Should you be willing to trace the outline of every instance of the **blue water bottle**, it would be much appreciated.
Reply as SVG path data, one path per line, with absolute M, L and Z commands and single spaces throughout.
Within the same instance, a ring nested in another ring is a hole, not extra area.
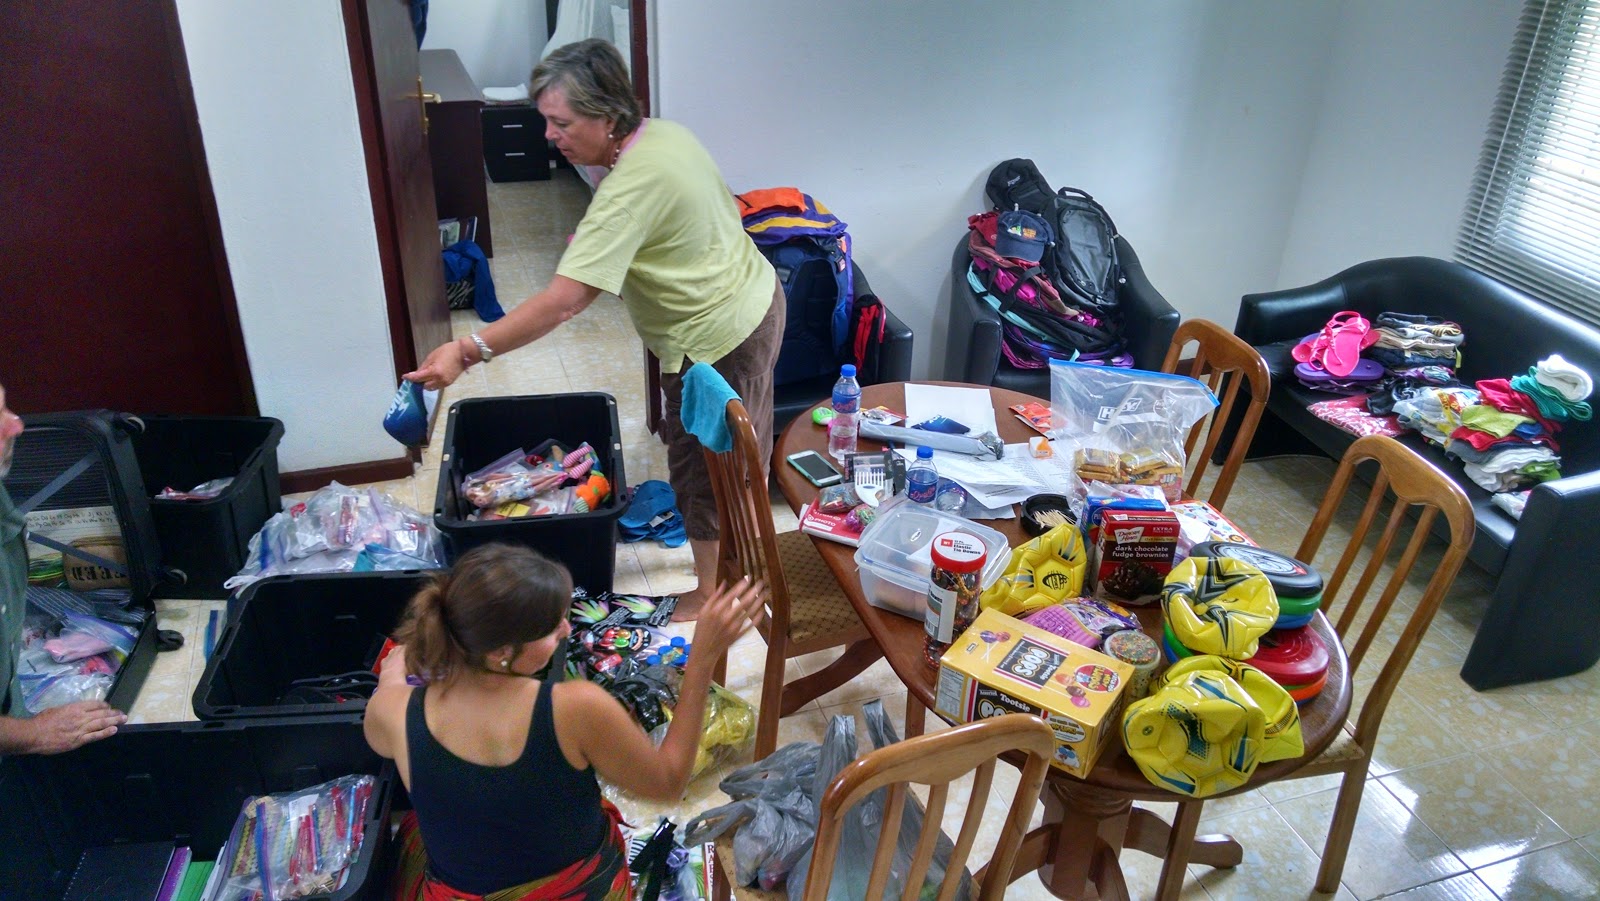
M 937 470 L 932 460 L 933 448 L 921 445 L 917 450 L 917 458 L 907 470 L 907 498 L 913 502 L 925 505 L 932 505 L 935 499 L 939 477 Z
M 846 364 L 841 367 L 841 373 L 833 388 L 832 405 L 835 415 L 829 423 L 829 435 L 828 448 L 829 454 L 842 464 L 848 456 L 856 452 L 861 389 L 856 377 L 855 365 Z

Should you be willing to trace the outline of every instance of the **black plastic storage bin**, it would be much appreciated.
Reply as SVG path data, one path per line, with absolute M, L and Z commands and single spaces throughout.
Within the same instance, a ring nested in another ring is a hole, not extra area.
M 364 711 L 365 699 L 313 704 L 279 703 L 295 680 L 368 671 L 385 638 L 393 632 L 413 595 L 429 580 L 429 573 L 407 571 L 273 576 L 251 584 L 240 593 L 237 611 L 218 640 L 193 695 L 193 710 L 202 720 L 296 716 L 343 716 Z
M 387 885 L 390 808 L 402 786 L 392 765 L 367 747 L 359 715 L 336 720 L 273 720 L 244 723 L 191 723 L 124 726 L 116 735 L 59 756 L 10 756 L 0 765 L 0 867 L 0 898 L 4 901 L 60 901 L 84 850 L 117 844 L 168 841 L 191 847 L 196 861 L 214 861 L 247 798 L 261 794 L 299 790 L 346 775 L 376 775 L 378 783 L 368 804 L 362 849 L 338 893 L 310 897 L 342 900 L 383 898 Z
M 72 516 L 94 522 L 108 507 L 115 522 L 103 528 L 120 536 L 127 561 L 125 568 L 132 600 L 149 613 L 132 651 L 116 675 L 107 702 L 127 712 L 151 670 L 156 653 L 156 621 L 150 597 L 155 585 L 165 578 L 149 502 L 133 447 L 133 438 L 141 425 L 136 418 L 101 410 L 32 415 L 25 418 L 26 429 L 16 440 L 12 467 L 4 483 L 14 503 L 23 508 L 39 493 L 55 489 L 32 509 L 39 511 L 78 511 Z M 30 539 L 30 559 L 61 552 Z M 2 636 L 0 640 L 15 640 L 17 636 Z
M 616 401 L 611 395 L 599 392 L 460 400 L 451 406 L 434 513 L 435 522 L 444 537 L 452 560 L 471 548 L 497 541 L 527 545 L 567 565 L 576 585 L 592 591 L 612 590 L 618 520 L 627 507 L 627 493 Z M 475 508 L 458 494 L 464 476 L 492 463 L 517 447 L 532 448 L 551 438 L 569 449 L 585 441 L 595 449 L 601 470 L 612 485 L 610 505 L 592 512 L 481 522 L 466 519 Z
M 154 494 L 169 486 L 183 492 L 208 481 L 231 476 L 234 480 L 217 498 L 198 500 L 151 499 L 151 508 L 165 568 L 182 572 L 176 583 L 163 589 L 163 596 L 181 598 L 225 598 L 228 594 L 222 583 L 243 569 L 249 541 L 270 517 L 281 510 L 277 448 L 285 432 L 282 422 L 272 418 L 150 415 L 142 417 L 145 429 L 134 437 L 134 446 L 146 488 Z

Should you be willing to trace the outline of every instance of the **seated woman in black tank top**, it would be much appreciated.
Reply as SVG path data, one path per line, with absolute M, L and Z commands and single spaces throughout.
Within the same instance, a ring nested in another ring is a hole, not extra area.
M 385 660 L 378 687 L 366 709 L 365 736 L 377 753 L 395 760 L 415 807 L 403 823 L 392 897 L 410 901 L 482 896 L 488 901 L 537 901 L 548 898 L 612 901 L 631 897 L 617 810 L 600 796 L 596 773 L 623 789 L 657 801 L 681 798 L 696 754 L 713 666 L 763 605 L 764 587 L 745 580 L 708 600 L 695 631 L 695 650 L 686 667 L 676 714 L 661 746 L 656 748 L 619 702 L 591 682 L 534 680 L 568 632 L 567 613 L 572 587 L 566 568 L 526 548 L 496 544 L 473 549 L 413 599 L 395 639 L 402 645 Z M 426 681 L 425 688 L 408 685 L 408 674 Z

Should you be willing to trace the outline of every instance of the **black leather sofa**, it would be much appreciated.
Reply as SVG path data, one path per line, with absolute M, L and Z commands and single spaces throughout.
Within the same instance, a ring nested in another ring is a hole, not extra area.
M 950 309 L 945 368 L 946 378 L 967 383 L 1000 387 L 1047 399 L 1050 395 L 1049 369 L 1022 369 L 1009 365 L 1001 352 L 1002 330 L 1000 315 L 972 292 L 966 276 L 971 262 L 967 232 L 963 232 L 953 255 L 951 272 Z M 1124 334 L 1137 368 L 1153 370 L 1160 368 L 1181 316 L 1149 281 L 1132 246 L 1121 236 L 1116 238 L 1117 255 L 1126 280 L 1118 294 L 1124 314 Z
M 884 339 L 875 363 L 869 358 L 869 365 L 874 371 L 859 373 L 862 385 L 910 380 L 914 334 L 885 304 L 885 320 Z M 774 435 L 778 434 L 789 422 L 821 400 L 830 397 L 837 373 L 775 386 L 774 391 Z M 860 267 L 856 266 L 853 271 L 853 288 L 857 298 L 874 294 Z
M 1355 437 L 1314 417 L 1306 407 L 1331 395 L 1307 390 L 1293 376 L 1292 347 L 1341 310 L 1354 310 L 1370 318 L 1385 311 L 1436 314 L 1461 324 L 1465 335 L 1459 377 L 1465 383 L 1520 374 L 1552 352 L 1600 377 L 1600 330 L 1553 309 L 1492 278 L 1460 264 L 1423 256 L 1363 262 L 1315 285 L 1243 297 L 1235 332 L 1262 352 L 1273 374 L 1269 405 L 1252 443 L 1251 456 L 1315 449 L 1337 459 Z M 1478 532 L 1468 558 L 1497 580 L 1492 597 L 1460 675 L 1478 691 L 1583 672 L 1600 657 L 1600 422 L 1569 422 L 1558 437 L 1564 477 L 1535 487 L 1519 523 L 1490 501 L 1490 494 L 1466 476 L 1459 462 L 1408 430 L 1402 440 L 1456 479 L 1473 503 Z

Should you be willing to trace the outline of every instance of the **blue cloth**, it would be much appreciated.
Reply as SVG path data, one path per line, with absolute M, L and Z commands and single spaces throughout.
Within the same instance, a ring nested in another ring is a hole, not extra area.
M 472 240 L 462 240 L 442 251 L 446 282 L 455 282 L 470 276 L 474 281 L 474 310 L 483 322 L 494 322 L 504 316 L 504 311 L 498 302 L 488 261 L 480 247 Z
M 649 539 L 659 540 L 668 548 L 680 547 L 688 540 L 683 518 L 676 505 L 675 493 L 667 482 L 659 480 L 648 480 L 634 487 L 627 510 L 619 518 L 619 531 L 624 542 L 633 542 Z
M 726 423 L 726 405 L 729 400 L 740 399 L 721 374 L 713 366 L 699 361 L 689 368 L 682 378 L 682 393 L 681 416 L 685 430 L 713 453 L 725 453 L 733 448 L 733 440 Z

